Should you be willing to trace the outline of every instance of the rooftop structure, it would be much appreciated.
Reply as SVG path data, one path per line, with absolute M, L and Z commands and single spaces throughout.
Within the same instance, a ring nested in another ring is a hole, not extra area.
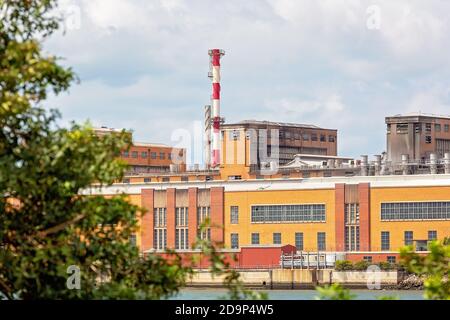
M 398 164 L 405 160 L 419 163 L 423 163 L 430 159 L 431 154 L 435 154 L 437 158 L 443 158 L 446 153 L 450 152 L 450 116 L 435 115 L 414 113 L 412 114 L 398 115 L 386 117 L 387 131 L 387 160 L 394 164 Z

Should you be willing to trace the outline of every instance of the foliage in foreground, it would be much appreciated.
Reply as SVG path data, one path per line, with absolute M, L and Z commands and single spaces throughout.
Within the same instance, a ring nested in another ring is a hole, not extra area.
M 429 244 L 429 249 L 430 253 L 425 256 L 420 255 L 414 252 L 412 247 L 406 247 L 401 250 L 401 257 L 404 261 L 409 271 L 416 274 L 425 276 L 424 286 L 426 299 L 435 300 L 450 300 L 450 283 L 449 279 L 450 273 L 450 245 L 435 241 Z
M 400 252 L 402 266 L 405 266 L 409 272 L 425 277 L 424 286 L 424 297 L 428 300 L 450 300 L 450 283 L 449 279 L 450 273 L 450 246 L 446 237 L 443 242 L 434 241 L 429 244 L 429 253 L 424 256 L 415 252 L 412 246 L 402 248 Z M 337 284 L 324 287 L 317 287 L 318 295 L 317 299 L 340 300 L 348 300 L 352 299 L 350 292 Z M 343 261 L 338 264 L 342 270 L 350 270 L 352 267 L 349 262 Z M 397 300 L 399 297 L 381 296 L 379 300 Z
M 121 151 L 130 145 L 130 135 L 125 132 L 98 137 L 89 125 L 73 124 L 67 129 L 58 126 L 59 114 L 55 111 L 47 112 L 42 105 L 50 92 L 57 95 L 67 90 L 76 78 L 71 69 L 61 66 L 57 57 L 43 54 L 42 43 L 58 29 L 60 18 L 54 15 L 57 5 L 57 0 L 0 0 L 0 299 L 157 299 L 171 297 L 184 285 L 188 276 L 193 272 L 190 266 L 183 267 L 179 256 L 175 254 L 168 261 L 155 255 L 141 256 L 128 239 L 137 231 L 138 215 L 145 213 L 130 203 L 124 194 L 107 198 L 88 192 L 93 184 L 103 188 L 122 178 L 126 165 L 116 159 Z M 248 297 L 249 293 L 241 290 L 239 279 L 234 273 L 226 274 L 232 298 Z M 68 269 L 71 265 L 79 268 L 80 288 L 72 290 L 67 287 Z M 211 245 L 206 251 L 215 262 L 214 271 L 221 273 L 222 262 Z

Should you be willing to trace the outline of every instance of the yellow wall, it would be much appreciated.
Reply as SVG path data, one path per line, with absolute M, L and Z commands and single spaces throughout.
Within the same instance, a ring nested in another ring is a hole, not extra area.
M 390 239 L 391 251 L 395 251 L 404 246 L 404 231 L 413 231 L 414 240 L 428 240 L 428 230 L 436 230 L 438 239 L 442 239 L 446 237 L 450 236 L 450 220 L 442 221 L 381 221 L 381 202 L 395 202 L 446 201 L 450 201 L 450 187 L 420 187 L 400 188 L 371 188 L 371 251 L 381 251 L 381 232 L 386 231 L 390 232 Z
M 131 204 L 136 205 L 140 207 L 142 206 L 141 201 L 141 195 L 128 195 L 127 199 L 129 200 Z M 142 220 L 140 215 L 138 215 L 138 228 L 136 234 L 136 245 L 139 247 L 141 247 L 141 229 L 140 231 L 141 222 Z
M 229 248 L 231 243 L 230 238 L 230 233 L 239 233 L 239 246 L 251 245 L 251 233 L 260 233 L 260 244 L 273 244 L 273 232 L 282 232 L 282 244 L 288 244 L 295 245 L 295 232 L 304 232 L 304 250 L 317 250 L 317 232 L 326 232 L 326 242 L 327 250 L 334 250 L 335 242 L 335 215 L 334 190 L 308 190 L 286 191 L 267 191 L 235 192 L 229 192 L 225 193 L 225 246 Z M 256 205 L 259 204 L 263 205 L 272 204 L 326 204 L 326 223 L 295 223 L 251 224 L 251 205 Z M 230 224 L 230 206 L 239 206 L 239 224 Z

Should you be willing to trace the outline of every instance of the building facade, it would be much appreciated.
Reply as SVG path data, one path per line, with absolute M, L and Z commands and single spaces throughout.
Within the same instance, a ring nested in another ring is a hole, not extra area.
M 410 115 L 399 115 L 386 117 L 387 131 L 387 157 L 389 161 L 396 163 L 401 163 L 403 154 L 407 156 L 408 160 L 426 162 L 434 152 L 438 158 L 444 158 L 445 153 L 450 153 L 450 117 L 446 116 L 441 116 L 418 114 L 412 114 Z
M 146 209 L 147 213 L 141 218 L 137 244 L 142 252 L 164 251 L 169 248 L 188 252 L 198 236 L 222 244 L 225 248 L 234 250 L 249 246 L 294 245 L 301 252 L 345 252 L 367 256 L 393 256 L 402 246 L 412 244 L 419 251 L 426 251 L 428 241 L 437 239 L 441 240 L 450 236 L 450 175 L 433 175 L 311 178 L 307 179 L 274 179 L 270 182 L 254 180 L 239 181 L 179 182 L 143 184 L 117 184 L 102 190 L 102 194 L 107 195 L 123 192 L 128 193 L 132 202 Z M 207 217 L 211 220 L 211 227 L 201 233 L 200 227 Z

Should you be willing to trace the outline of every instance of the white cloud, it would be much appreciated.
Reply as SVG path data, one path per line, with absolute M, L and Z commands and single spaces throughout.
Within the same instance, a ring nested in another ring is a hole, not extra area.
M 222 71 L 222 111 L 228 122 L 250 118 L 318 124 L 339 129 L 341 150 L 347 154 L 377 153 L 384 148 L 384 115 L 406 112 L 427 104 L 426 112 L 449 113 L 450 46 L 447 40 L 450 29 L 450 2 L 435 0 L 424 1 L 420 0 L 232 0 L 220 2 L 199 0 L 65 0 L 65 2 L 79 5 L 82 13 L 80 30 L 68 30 L 65 37 L 57 36 L 46 44 L 46 49 L 67 58 L 66 63 L 73 66 L 83 82 L 71 90 L 71 94 L 51 101 L 51 106 L 61 106 L 66 120 L 91 118 L 95 123 L 118 127 L 133 127 L 140 140 L 159 140 L 168 143 L 172 131 L 202 117 L 202 106 L 209 103 L 211 85 L 206 76 L 208 69 L 207 49 L 214 47 L 226 49 Z M 367 16 L 366 9 L 371 5 L 379 5 L 382 21 L 380 30 L 368 30 L 366 24 Z

